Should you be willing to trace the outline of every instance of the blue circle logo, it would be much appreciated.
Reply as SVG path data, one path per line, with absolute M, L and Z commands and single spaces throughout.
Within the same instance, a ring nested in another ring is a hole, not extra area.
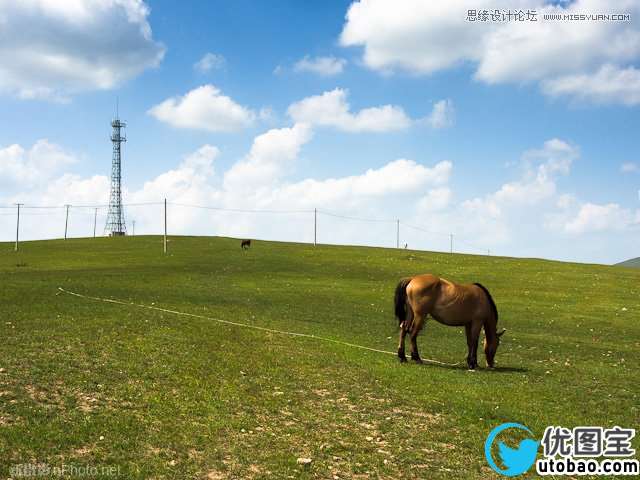
M 507 469 L 499 468 L 493 458 L 491 452 L 492 446 L 497 436 L 505 430 L 513 428 L 520 429 L 532 434 L 532 432 L 525 426 L 518 423 L 509 422 L 498 426 L 491 431 L 486 440 L 484 448 L 485 456 L 490 467 L 496 472 L 502 475 L 511 477 L 525 473 L 532 466 L 536 459 L 538 446 L 538 442 L 532 439 L 526 439 L 522 440 L 517 448 L 511 448 L 501 441 L 498 443 L 498 450 L 501 462 Z

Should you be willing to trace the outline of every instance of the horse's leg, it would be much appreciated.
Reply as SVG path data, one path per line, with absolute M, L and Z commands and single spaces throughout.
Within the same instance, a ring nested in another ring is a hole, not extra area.
M 401 363 L 407 362 L 405 351 L 405 338 L 407 333 L 410 329 L 413 322 L 413 313 L 412 309 L 410 305 L 408 305 L 406 316 L 404 320 L 400 326 L 400 333 L 398 351 L 398 356 Z
M 413 325 L 410 336 L 411 346 L 411 359 L 418 363 L 422 363 L 418 350 L 417 342 L 417 338 L 418 334 L 422 328 L 425 320 L 426 315 L 419 315 L 414 320 Z
M 482 325 L 482 322 L 472 322 L 466 325 L 465 329 L 467 340 L 468 348 L 467 365 L 470 370 L 474 370 L 477 366 L 477 352 L 479 336 Z
M 401 363 L 407 362 L 405 351 L 405 337 L 407 332 L 405 326 L 406 321 L 403 321 L 400 326 L 399 343 L 398 350 L 397 354 Z

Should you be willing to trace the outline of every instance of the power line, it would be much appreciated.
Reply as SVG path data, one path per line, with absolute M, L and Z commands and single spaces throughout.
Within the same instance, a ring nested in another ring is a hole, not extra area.
M 170 205 L 180 207 L 223 212 L 240 213 L 267 214 L 313 214 L 314 244 L 317 244 L 318 234 L 318 215 L 324 215 L 330 217 L 352 221 L 385 224 L 395 224 L 396 242 L 396 247 L 400 246 L 400 225 L 426 234 L 449 238 L 449 251 L 453 252 L 453 238 L 454 234 L 431 230 L 418 225 L 407 223 L 399 219 L 372 218 L 347 215 L 316 209 L 311 210 L 301 209 L 296 210 L 233 208 L 175 202 L 142 202 L 122 204 L 123 208 Z M 56 217 L 65 213 L 65 225 L 70 221 L 69 215 L 87 217 L 92 217 L 95 225 L 99 210 L 103 210 L 100 216 L 104 216 L 104 210 L 110 205 L 100 204 L 73 205 L 69 204 L 61 205 L 29 205 L 21 204 L 20 211 L 21 216 L 54 216 L 52 210 L 59 210 L 54 213 Z M 461 239 L 455 234 L 456 245 L 463 245 L 479 252 L 488 252 L 487 248 Z M 0 217 L 5 216 L 15 217 L 15 210 L 10 212 L 0 212 Z M 15 209 L 16 205 L 10 206 L 0 205 L 0 209 Z M 92 209 L 92 211 L 83 212 L 77 210 Z M 43 209 L 42 213 L 36 212 Z
M 409 224 L 406 223 L 401 221 L 400 223 L 405 226 L 416 230 L 435 235 L 439 235 L 448 237 L 452 234 L 450 233 L 446 233 L 433 231 L 417 226 Z
M 240 213 L 282 213 L 286 214 L 301 213 L 314 213 L 314 210 L 286 210 L 264 209 L 237 209 L 218 207 L 189 204 L 173 202 L 168 202 L 168 205 L 202 209 L 220 211 L 224 211 Z
M 67 204 L 59 205 L 30 205 L 22 204 L 21 209 L 57 209 L 64 210 Z M 136 203 L 123 203 L 122 206 L 125 207 L 134 207 L 143 206 L 162 205 L 164 202 L 138 202 Z M 110 206 L 107 204 L 94 204 L 76 205 L 70 204 L 70 208 L 106 208 Z M 10 206 L 0 205 L 0 208 L 5 209 L 15 209 L 15 206 Z
M 379 223 L 395 223 L 398 221 L 395 219 L 376 219 L 356 217 L 348 216 L 337 214 L 332 213 L 325 211 L 318 210 L 317 213 L 337 218 L 364 222 Z

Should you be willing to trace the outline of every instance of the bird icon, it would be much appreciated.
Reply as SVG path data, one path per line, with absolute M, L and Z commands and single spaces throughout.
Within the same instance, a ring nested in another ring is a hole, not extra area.
M 534 462 L 537 455 L 538 446 L 538 442 L 531 439 L 525 439 L 520 442 L 518 448 L 511 448 L 501 441 L 498 445 L 498 452 L 503 464 L 507 469 L 503 474 L 510 476 L 518 475 L 527 471 Z

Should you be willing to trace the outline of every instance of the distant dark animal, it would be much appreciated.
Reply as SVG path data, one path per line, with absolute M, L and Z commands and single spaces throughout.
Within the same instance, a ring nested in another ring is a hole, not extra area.
M 421 363 L 417 345 L 417 336 L 423 326 L 428 315 L 444 325 L 465 327 L 468 349 L 467 364 L 469 369 L 475 369 L 477 365 L 477 350 L 480 331 L 483 327 L 485 332 L 484 350 L 488 367 L 493 368 L 495 355 L 500 342 L 500 338 L 507 329 L 497 332 L 498 311 L 489 291 L 479 283 L 469 284 L 457 284 L 430 274 L 425 274 L 401 280 L 395 289 L 395 313 L 400 326 L 400 336 L 398 350 L 398 356 L 401 362 L 406 362 L 405 349 L 405 335 L 410 332 L 412 360 Z
M 246 239 L 241 241 L 241 248 L 243 249 L 247 249 L 251 247 L 251 241 L 250 239 Z

